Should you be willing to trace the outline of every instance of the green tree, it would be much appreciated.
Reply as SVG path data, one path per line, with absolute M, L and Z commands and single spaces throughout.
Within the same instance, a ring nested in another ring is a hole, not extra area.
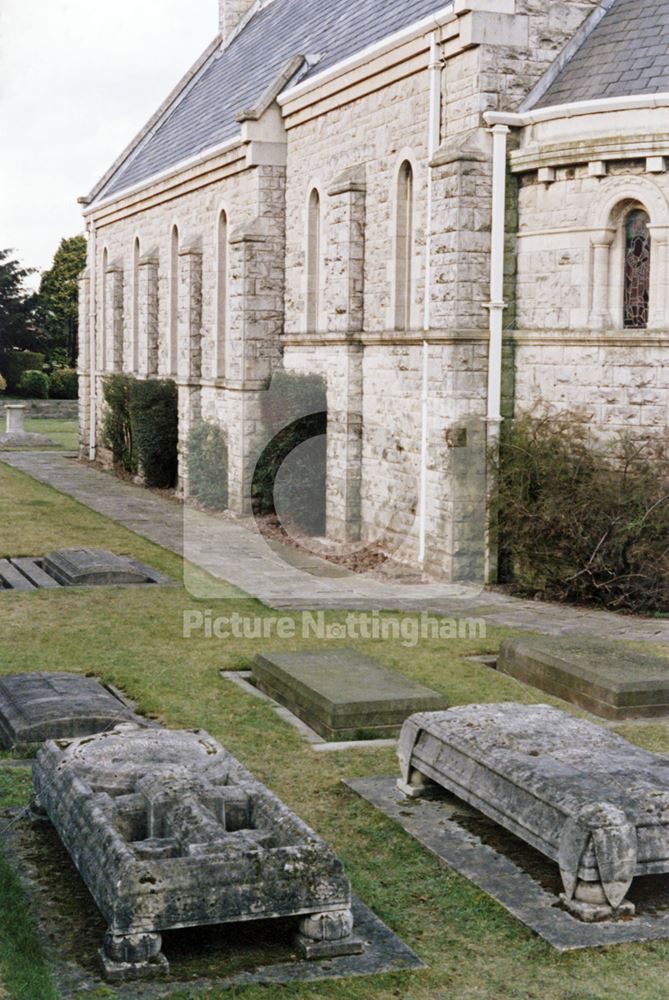
M 45 340 L 45 349 L 50 359 L 57 357 L 69 367 L 76 367 L 78 348 L 78 279 L 86 264 L 87 242 L 83 234 L 74 237 L 62 239 L 54 257 L 51 268 L 43 272 L 38 295 L 38 318 Z
M 35 270 L 23 267 L 10 249 L 0 250 L 0 352 L 14 348 L 18 349 L 37 350 L 40 345 L 40 333 L 35 322 L 36 295 L 25 288 L 25 281 Z

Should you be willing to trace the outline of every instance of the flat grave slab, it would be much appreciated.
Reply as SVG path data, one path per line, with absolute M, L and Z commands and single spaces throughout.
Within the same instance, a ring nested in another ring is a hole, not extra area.
M 669 874 L 669 760 L 629 744 L 626 740 L 591 723 L 544 705 L 500 704 L 457 707 L 444 712 L 422 713 L 409 718 L 403 727 L 398 751 L 402 777 L 398 788 L 410 797 L 430 794 L 443 787 L 559 865 L 564 891 L 560 898 L 567 910 L 584 921 L 608 920 L 634 915 L 634 904 L 626 897 L 635 877 Z
M 203 731 L 171 731 L 123 725 L 114 730 L 81 740 L 49 742 L 41 749 L 33 768 L 34 810 L 51 821 L 108 925 L 100 957 L 106 979 L 116 983 L 168 974 L 169 965 L 162 951 L 162 934 L 173 929 L 296 917 L 295 946 L 304 958 L 317 960 L 362 953 L 365 944 L 354 932 L 350 884 L 334 851 L 214 740 Z
M 71 588 L 101 586 L 120 586 L 169 585 L 172 581 L 165 575 L 133 558 L 94 548 L 78 548 L 55 551 L 44 557 L 17 557 L 0 560 L 0 590 L 29 591 L 41 589 Z
M 499 671 L 610 720 L 669 715 L 669 659 L 630 650 L 620 643 L 567 636 L 554 637 L 529 637 L 503 640 L 497 666 Z
M 24 748 L 46 740 L 90 735 L 113 727 L 121 722 L 135 722 L 142 725 L 145 721 L 138 716 L 108 688 L 93 678 L 64 673 L 36 672 L 0 677 L 0 749 Z
M 253 668 L 254 680 L 260 690 L 289 709 L 327 740 L 355 739 L 364 736 L 375 738 L 397 736 L 405 719 L 414 712 L 435 710 L 445 707 L 446 702 L 443 696 L 368 657 L 348 648 L 328 650 L 263 654 L 257 656 Z
M 636 942 L 669 939 L 669 876 L 651 876 L 635 880 L 629 894 L 636 907 L 636 915 L 625 920 L 585 923 L 567 911 L 560 902 L 561 882 L 558 865 L 461 800 L 444 790 L 435 798 L 407 799 L 397 786 L 396 776 L 351 779 L 343 783 L 415 838 L 423 847 L 495 900 L 517 919 L 557 950 L 561 952 Z

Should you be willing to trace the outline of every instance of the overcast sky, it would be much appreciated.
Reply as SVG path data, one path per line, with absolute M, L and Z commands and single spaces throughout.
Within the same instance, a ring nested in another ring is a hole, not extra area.
M 0 248 L 12 247 L 26 266 L 48 268 L 60 238 L 84 231 L 77 198 L 90 190 L 214 37 L 218 26 L 218 0 L 0 0 Z

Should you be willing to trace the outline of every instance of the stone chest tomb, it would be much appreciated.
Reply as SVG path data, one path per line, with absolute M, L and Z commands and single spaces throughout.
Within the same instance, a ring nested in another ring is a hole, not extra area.
M 129 724 L 84 740 L 48 742 L 39 754 L 34 769 L 35 810 L 51 820 L 109 927 L 100 955 L 107 978 L 114 981 L 152 976 L 169 968 L 161 950 L 161 933 L 169 929 L 295 916 L 299 921 L 296 945 L 305 958 L 324 958 L 361 952 L 362 944 L 352 935 L 351 889 L 340 862 L 329 847 L 206 733 L 140 729 Z
M 122 722 L 144 723 L 114 692 L 93 678 L 64 673 L 37 672 L 0 677 L 0 749 L 22 748 L 51 739 L 83 736 L 109 729 Z
M 72 588 L 77 587 L 165 585 L 172 583 L 168 577 L 128 556 L 121 556 L 108 551 L 88 547 L 66 549 L 55 551 L 44 557 L 0 559 L 0 591 L 7 590 L 30 591 L 36 589 Z
M 373 659 L 346 648 L 308 652 L 258 655 L 253 668 L 254 679 L 259 689 L 289 709 L 328 740 L 345 740 L 368 735 L 383 737 L 397 735 L 405 719 L 413 712 L 445 708 L 445 699 L 436 692 L 384 666 Z
M 608 719 L 620 719 L 669 715 L 669 660 L 629 649 L 620 643 L 563 636 L 558 637 L 531 636 L 504 640 L 497 665 L 501 672 Z
M 445 788 L 559 864 L 564 890 L 562 902 L 575 916 L 590 922 L 634 913 L 634 906 L 624 899 L 635 876 L 669 873 L 669 760 L 633 746 L 620 737 L 551 707 L 504 704 L 457 707 L 444 712 L 416 714 L 403 727 L 399 750 L 402 778 L 399 787 L 409 796 L 427 795 L 438 786 Z

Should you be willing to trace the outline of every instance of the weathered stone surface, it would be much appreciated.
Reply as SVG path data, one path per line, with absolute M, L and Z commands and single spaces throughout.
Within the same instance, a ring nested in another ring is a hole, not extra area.
M 51 820 L 109 926 L 101 957 L 106 976 L 115 981 L 166 971 L 159 936 L 167 929 L 292 916 L 304 917 L 296 943 L 307 956 L 310 942 L 319 945 L 317 955 L 359 952 L 361 945 L 351 934 L 349 883 L 333 851 L 205 732 L 173 732 L 141 729 L 128 725 L 86 740 L 48 742 L 37 758 L 33 774 L 35 803 Z
M 399 751 L 402 774 L 400 788 L 410 796 L 428 794 L 435 783 L 458 796 L 559 864 L 564 887 L 563 902 L 581 919 L 596 920 L 635 912 L 624 898 L 635 876 L 669 872 L 669 761 L 633 746 L 620 737 L 548 706 L 472 705 L 443 712 L 416 714 L 403 727 Z
M 354 738 L 362 731 L 379 736 L 388 736 L 398 733 L 404 721 L 412 712 L 434 710 L 446 707 L 445 699 L 438 693 L 384 666 L 373 659 L 346 648 L 308 652 L 258 655 L 254 665 L 254 679 L 261 690 L 287 707 L 328 740 Z
M 620 719 L 669 714 L 669 660 L 625 648 L 619 643 L 568 637 L 533 637 L 506 639 L 502 644 L 497 669 L 508 675 L 609 719 Z
M 153 581 L 146 568 L 138 564 L 133 560 L 103 550 L 92 548 L 74 548 L 55 551 L 44 557 L 44 570 L 64 586 L 98 586 L 146 584 Z
M 124 703 L 96 680 L 92 678 L 64 673 L 35 672 L 10 676 L 0 678 L 0 747 L 6 749 L 25 746 L 47 740 L 85 736 L 111 728 L 121 722 L 143 722 Z

